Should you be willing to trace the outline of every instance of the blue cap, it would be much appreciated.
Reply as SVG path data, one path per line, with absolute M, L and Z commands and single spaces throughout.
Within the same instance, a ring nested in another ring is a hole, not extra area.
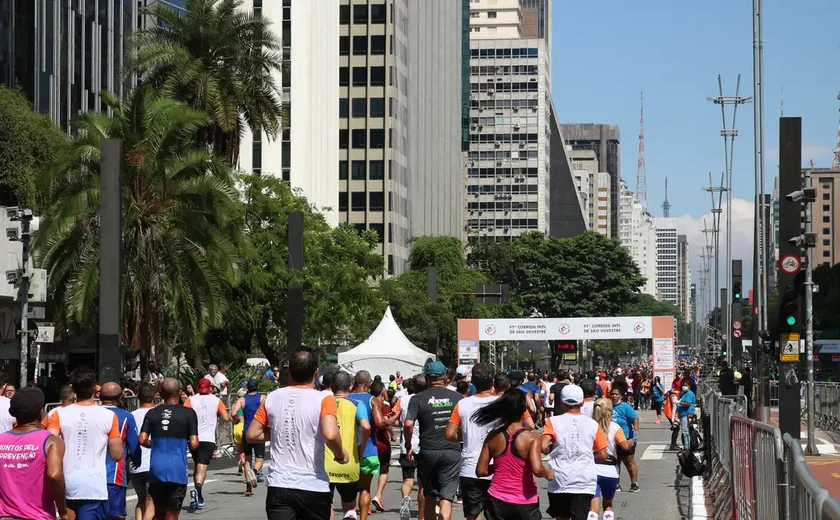
M 433 361 L 426 366 L 425 373 L 426 375 L 439 376 L 443 376 L 446 372 L 446 367 L 442 362 L 438 361 Z

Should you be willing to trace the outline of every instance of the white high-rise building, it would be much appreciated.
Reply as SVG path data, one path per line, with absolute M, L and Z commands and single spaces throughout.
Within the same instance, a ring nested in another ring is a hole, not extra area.
M 585 191 L 588 195 L 586 204 L 584 208 L 584 213 L 588 218 L 588 224 L 587 228 L 609 237 L 612 225 L 610 213 L 611 208 L 610 175 L 606 172 L 600 171 L 599 161 L 594 150 L 588 149 L 580 149 L 576 150 L 567 145 L 567 152 L 575 177 L 587 178 L 588 186 Z
M 676 218 L 655 218 L 657 254 L 657 284 L 660 299 L 671 302 L 675 305 L 679 305 L 680 284 L 678 278 L 678 238 Z
M 623 180 L 620 184 L 618 231 L 618 238 L 622 245 L 627 249 L 646 281 L 640 292 L 642 292 L 658 298 L 657 243 L 656 230 L 654 220 L 645 210 L 643 206 L 635 197 Z M 609 182 L 609 177 L 607 173 L 605 182 Z
M 522 14 L 520 0 L 471 0 L 470 7 L 470 39 L 517 39 L 522 37 Z

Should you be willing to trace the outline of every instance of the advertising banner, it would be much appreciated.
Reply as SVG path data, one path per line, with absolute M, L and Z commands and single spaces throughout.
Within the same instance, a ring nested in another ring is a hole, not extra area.
M 460 340 L 458 352 L 459 365 L 471 365 L 479 363 L 480 359 L 479 350 L 479 341 L 475 340 Z
M 479 339 L 494 341 L 539 340 L 566 339 L 570 340 L 583 339 L 597 340 L 602 339 L 627 339 L 638 338 L 643 339 L 652 337 L 651 317 L 611 317 L 609 318 L 571 318 L 517 319 L 479 319 Z

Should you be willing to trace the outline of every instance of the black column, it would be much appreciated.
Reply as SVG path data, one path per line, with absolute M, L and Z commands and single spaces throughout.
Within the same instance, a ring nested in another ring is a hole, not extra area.
M 101 143 L 100 202 L 100 283 L 99 308 L 98 365 L 100 382 L 119 382 L 122 371 L 122 363 L 120 333 L 121 329 L 121 283 L 122 195 L 123 151 L 122 141 L 118 139 L 103 139 Z
M 742 260 L 734 258 L 731 262 L 731 267 L 733 286 L 731 293 L 731 311 L 732 323 L 730 327 L 731 342 L 732 348 L 732 362 L 741 364 L 743 357 L 743 347 L 742 342 L 744 330 L 743 325 L 743 307 Z M 736 323 L 740 326 L 736 329 L 735 327 Z M 742 336 L 738 337 L 739 333 Z

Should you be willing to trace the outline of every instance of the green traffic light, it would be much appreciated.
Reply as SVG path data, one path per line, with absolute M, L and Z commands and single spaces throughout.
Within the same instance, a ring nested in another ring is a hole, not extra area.
M 796 318 L 793 316 L 788 316 L 786 319 L 786 321 L 787 325 L 792 326 L 794 326 L 796 323 Z
M 736 293 L 734 296 L 736 300 L 740 300 L 741 299 L 741 295 L 740 293 Z

